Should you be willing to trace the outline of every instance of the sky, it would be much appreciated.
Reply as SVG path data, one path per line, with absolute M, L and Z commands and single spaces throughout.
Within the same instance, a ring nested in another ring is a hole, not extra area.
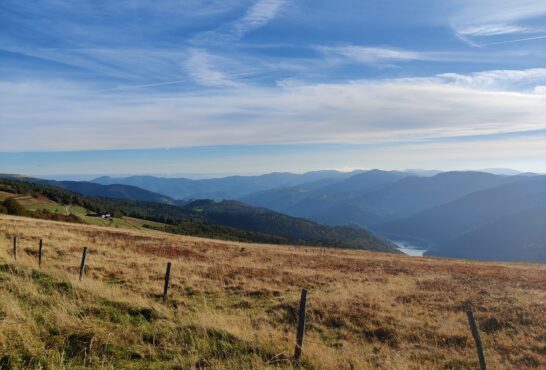
M 372 168 L 394 169 L 417 168 L 455 170 L 499 167 L 546 173 L 546 0 L 380 0 L 117 0 L 1 0 L 0 5 L 0 172 L 33 175 L 226 174 L 251 174 L 278 171 L 303 172 L 310 170 Z

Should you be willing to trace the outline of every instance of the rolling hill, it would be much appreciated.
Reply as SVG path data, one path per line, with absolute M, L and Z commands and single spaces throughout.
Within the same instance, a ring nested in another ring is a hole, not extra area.
M 255 205 L 265 206 L 290 215 L 307 218 L 320 222 L 332 225 L 354 224 L 368 227 L 391 220 L 411 215 L 423 210 L 454 200 L 476 191 L 523 180 L 525 177 L 514 176 L 510 177 L 477 172 L 445 172 L 430 176 L 412 176 L 405 173 L 374 170 L 353 176 L 341 182 L 310 190 L 299 188 L 284 189 L 254 194 L 241 198 L 244 202 Z
M 17 175 L 11 175 L 1 174 L 0 179 L 15 180 L 51 186 L 68 190 L 80 194 L 90 196 L 103 197 L 151 202 L 170 204 L 174 204 L 177 202 L 167 196 L 142 189 L 137 186 L 116 184 L 110 185 L 103 185 L 92 182 L 84 181 L 59 181 L 35 178 Z
M 131 230 L 47 221 L 0 214 L 0 367 L 7 369 L 220 369 L 336 370 L 341 369 L 478 369 L 478 361 L 465 310 L 468 299 L 476 303 L 474 312 L 486 349 L 488 369 L 537 369 L 546 367 L 544 352 L 546 282 L 546 265 L 420 258 L 358 250 L 311 248 L 230 242 L 176 235 L 150 230 Z M 300 292 L 303 286 L 307 289 L 307 319 L 301 361 L 293 358 Z M 78 269 L 84 245 L 90 247 L 83 281 L 78 281 Z M 167 262 L 172 264 L 167 301 L 162 303 L 163 279 Z M 39 269 L 36 254 L 39 239 L 43 239 L 44 261 Z M 13 235 L 18 237 L 20 248 L 17 261 L 11 255 Z
M 74 204 L 92 210 L 122 215 L 169 224 L 161 229 L 174 233 L 213 237 L 230 240 L 321 246 L 332 246 L 397 252 L 392 244 L 360 228 L 327 226 L 303 219 L 288 216 L 263 208 L 252 207 L 239 202 L 227 201 L 200 200 L 177 206 L 169 204 L 123 199 L 83 196 L 59 187 L 53 187 L 50 182 L 42 185 L 34 179 L 30 182 L 2 179 L 0 183 L 2 190 L 9 190 L 13 193 L 39 195 L 63 204 Z
M 434 246 L 431 250 L 427 251 L 426 255 L 442 257 L 461 258 L 484 260 L 509 261 L 526 261 L 540 263 L 546 263 L 546 206 L 540 206 L 505 215 L 491 222 L 469 230 L 447 241 Z
M 209 223 L 218 224 L 235 228 L 283 237 L 287 243 L 298 244 L 305 244 L 341 246 L 371 250 L 394 251 L 394 246 L 361 228 L 342 226 L 335 227 L 323 225 L 305 219 L 292 217 L 263 208 L 250 206 L 236 201 L 219 201 L 205 200 L 192 202 L 182 207 L 188 217 L 199 218 Z
M 534 177 L 526 177 L 517 182 L 475 192 L 450 202 L 420 212 L 409 217 L 394 220 L 374 227 L 374 229 L 395 239 L 410 240 L 417 240 L 432 247 L 438 244 L 444 243 L 460 234 L 484 224 L 490 223 L 501 217 L 535 207 L 546 205 L 546 176 L 536 176 Z
M 451 201 L 476 191 L 523 180 L 522 178 L 501 176 L 478 172 L 444 172 L 431 177 L 417 177 L 413 176 L 407 177 L 371 192 L 367 192 L 359 197 L 353 198 L 352 203 L 359 205 L 362 209 L 372 211 L 376 215 L 376 220 L 368 220 L 368 224 L 411 215 L 425 209 Z
M 335 179 L 337 180 L 322 181 L 307 183 L 296 186 L 269 190 L 248 195 L 239 199 L 243 202 L 254 205 L 269 208 L 280 212 L 313 218 L 312 215 L 324 208 L 331 206 L 375 188 L 396 181 L 409 175 L 401 172 L 393 171 L 370 170 L 350 177 L 343 180 Z M 344 224 L 339 221 L 335 224 Z
M 164 195 L 145 190 L 135 186 L 115 184 L 111 185 L 102 185 L 91 182 L 79 181 L 63 181 L 41 180 L 35 180 L 39 183 L 58 187 L 72 191 L 83 195 L 122 199 L 169 204 L 175 204 L 174 200 Z

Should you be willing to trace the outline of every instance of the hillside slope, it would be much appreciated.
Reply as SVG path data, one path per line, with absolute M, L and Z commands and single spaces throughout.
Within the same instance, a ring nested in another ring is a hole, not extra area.
M 336 227 L 323 225 L 304 219 L 292 217 L 263 208 L 254 207 L 235 201 L 226 201 L 218 202 L 206 200 L 191 203 L 181 208 L 193 217 L 202 219 L 206 222 L 283 237 L 287 243 L 320 245 L 327 246 L 339 246 L 380 251 L 395 251 L 395 246 L 361 228 L 347 227 Z
M 490 223 L 503 216 L 546 204 L 546 176 L 534 176 L 514 183 L 475 192 L 445 204 L 428 209 L 406 218 L 394 220 L 374 227 L 374 229 L 394 238 L 417 240 L 432 245 L 443 243 L 467 230 L 476 228 L 484 224 Z
M 457 199 L 473 192 L 519 181 L 525 178 L 517 176 L 512 177 L 495 175 L 479 172 L 446 172 L 427 177 L 415 176 L 405 173 L 374 170 L 362 173 L 338 183 L 311 190 L 297 188 L 254 194 L 241 199 L 251 204 L 269 207 L 293 216 L 302 217 L 331 225 L 339 225 L 356 224 L 364 227 L 368 227 L 391 220 L 412 215 L 423 210 Z
M 115 184 L 111 185 L 104 185 L 83 181 L 66 181 L 40 180 L 36 179 L 35 182 L 42 184 L 59 187 L 77 193 L 88 196 L 104 197 L 131 200 L 170 204 L 174 204 L 174 200 L 164 195 L 145 190 L 135 186 Z
M 476 191 L 520 181 L 524 178 L 493 175 L 485 173 L 467 171 L 469 172 L 446 172 L 430 177 L 407 177 L 378 190 L 364 194 L 360 197 L 353 199 L 354 203 L 365 209 L 373 211 L 376 216 L 375 222 L 408 216 L 414 214 L 422 210 L 454 200 Z
M 427 255 L 443 257 L 478 259 L 483 260 L 512 261 L 527 261 L 539 263 L 546 263 L 546 206 L 532 208 L 502 216 L 494 221 L 467 231 L 447 241 L 434 246 L 431 250 L 426 252 Z
M 473 300 L 490 369 L 524 369 L 545 367 L 543 306 L 546 299 L 546 269 L 545 265 L 486 263 L 413 257 L 349 250 L 301 248 L 236 243 L 180 236 L 151 231 L 135 231 L 46 221 L 0 215 L 0 367 L 12 369 L 249 369 L 384 369 L 477 369 L 476 353 L 464 310 L 466 300 Z M 302 361 L 297 364 L 293 359 L 298 301 L 302 286 L 308 289 L 307 318 Z M 167 303 L 161 303 L 166 262 L 172 262 L 171 281 Z M 83 246 L 90 247 L 83 282 L 78 282 L 78 270 Z M 44 255 L 41 270 L 37 266 L 35 253 L 39 238 L 43 239 Z M 17 262 L 11 257 L 12 235 L 19 237 L 20 249 Z
M 77 205 L 96 212 L 101 211 L 169 224 L 167 228 L 161 229 L 174 233 L 213 237 L 228 240 L 232 240 L 317 246 L 331 246 L 397 252 L 393 244 L 377 237 L 361 228 L 333 227 L 322 225 L 306 220 L 288 216 L 262 208 L 253 207 L 234 201 L 217 202 L 210 200 L 196 201 L 179 206 L 159 203 L 100 197 L 86 197 L 54 186 L 40 184 L 35 181 L 27 182 L 0 179 L 0 189 L 5 188 L 19 194 L 39 195 L 60 203 Z
M 274 189 L 262 192 L 254 193 L 241 198 L 240 200 L 246 203 L 275 210 L 287 214 L 315 219 L 326 208 L 335 207 L 336 204 L 350 199 L 374 188 L 394 182 L 410 175 L 402 172 L 392 171 L 371 170 L 355 175 L 343 180 L 306 183 L 292 187 Z M 336 225 L 348 224 L 338 218 L 335 222 Z

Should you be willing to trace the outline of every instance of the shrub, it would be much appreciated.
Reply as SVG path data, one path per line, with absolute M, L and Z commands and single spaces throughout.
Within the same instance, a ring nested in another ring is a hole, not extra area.
M 17 215 L 22 216 L 27 214 L 27 213 L 26 209 L 22 206 L 13 198 L 8 198 L 2 202 L 2 206 L 7 210 L 7 214 L 13 215 Z

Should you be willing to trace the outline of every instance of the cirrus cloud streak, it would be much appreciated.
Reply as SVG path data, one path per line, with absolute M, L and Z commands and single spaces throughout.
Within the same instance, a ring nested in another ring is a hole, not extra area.
M 373 144 L 406 141 L 414 141 L 539 130 L 543 129 L 546 115 L 546 96 L 540 86 L 524 91 L 513 91 L 508 88 L 508 80 L 518 83 L 530 76 L 543 76 L 543 71 L 492 71 L 471 75 L 452 74 L 426 78 L 375 80 L 363 80 L 345 83 L 284 85 L 280 88 L 262 88 L 238 87 L 207 94 L 166 94 L 135 91 L 123 93 L 103 92 L 64 82 L 0 82 L 0 94 L 4 97 L 0 103 L 0 130 L 3 137 L 13 137 L 18 139 L 1 141 L 0 151 L 79 150 L 199 146 L 204 145 L 327 143 Z M 220 76 L 207 76 L 209 82 L 226 83 Z

